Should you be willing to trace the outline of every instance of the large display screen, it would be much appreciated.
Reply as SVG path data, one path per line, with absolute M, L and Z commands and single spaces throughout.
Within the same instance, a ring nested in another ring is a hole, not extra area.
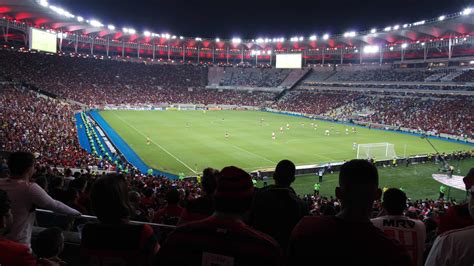
M 30 28 L 29 43 L 29 48 L 34 50 L 38 50 L 47 52 L 56 53 L 57 51 L 57 35 L 54 33 L 47 32 L 42 30 L 39 30 L 34 28 Z
M 277 54 L 276 57 L 276 68 L 301 68 L 302 66 L 302 54 Z

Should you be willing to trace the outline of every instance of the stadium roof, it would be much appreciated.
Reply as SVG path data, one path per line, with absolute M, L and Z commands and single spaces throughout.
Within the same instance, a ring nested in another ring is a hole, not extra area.
M 250 49 L 272 47 L 276 49 L 284 47 L 299 48 L 336 47 L 360 47 L 368 45 L 388 45 L 408 43 L 419 41 L 425 41 L 445 39 L 451 37 L 465 37 L 474 32 L 474 9 L 467 8 L 452 14 L 441 15 L 436 18 L 410 23 L 395 25 L 386 25 L 380 28 L 357 32 L 348 32 L 336 35 L 331 35 L 322 32 L 319 36 L 297 36 L 272 38 L 263 36 L 248 40 L 242 40 L 238 38 L 228 39 L 221 39 L 177 36 L 170 33 L 155 33 L 148 31 L 135 29 L 128 27 L 114 26 L 99 22 L 101 18 L 83 18 L 60 8 L 48 4 L 47 0 L 0 0 L 0 15 L 7 19 L 25 23 L 29 25 L 71 34 L 85 35 L 96 38 L 101 38 L 129 42 L 165 44 L 170 43 L 175 45 L 184 42 L 190 47 L 200 42 L 205 48 L 213 43 L 217 47 L 231 46 L 236 47 L 243 45 Z

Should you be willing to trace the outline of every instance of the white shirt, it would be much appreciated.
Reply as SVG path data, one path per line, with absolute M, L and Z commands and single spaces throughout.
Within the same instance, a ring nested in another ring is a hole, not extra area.
M 13 216 L 13 224 L 10 232 L 6 236 L 8 239 L 28 245 L 30 245 L 33 225 L 35 218 L 35 208 L 37 207 L 51 210 L 55 212 L 71 215 L 80 215 L 80 213 L 64 204 L 51 198 L 40 186 L 35 183 L 31 183 L 25 180 L 7 179 L 0 179 L 0 189 L 6 191 L 11 202 L 11 209 Z
M 426 232 L 424 223 L 421 221 L 412 219 L 402 215 L 388 215 L 370 219 L 375 226 L 383 231 L 385 235 L 400 242 L 400 244 L 404 246 L 408 252 L 413 262 L 417 265 L 423 265 L 423 253 L 425 248 Z
M 463 265 L 474 265 L 474 225 L 460 229 L 448 231 L 440 235 L 435 241 L 426 261 L 425 265 L 433 266 L 442 265 L 448 265 L 452 266 Z

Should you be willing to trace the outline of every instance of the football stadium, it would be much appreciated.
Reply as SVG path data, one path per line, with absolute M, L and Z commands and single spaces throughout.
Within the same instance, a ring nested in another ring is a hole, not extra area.
M 66 8 L 60 1 L 34 0 L 0 0 L 0 160 L 0 265 L 232 265 L 307 265 L 318 250 L 317 262 L 322 265 L 473 265 L 474 208 L 474 9 L 464 5 L 454 12 L 423 19 L 423 11 L 415 12 L 420 20 L 343 32 L 326 31 L 293 35 L 237 34 L 224 38 L 153 31 L 151 25 L 117 25 L 83 11 Z M 126 9 L 129 0 L 116 7 Z M 277 28 L 270 21 L 262 23 Z

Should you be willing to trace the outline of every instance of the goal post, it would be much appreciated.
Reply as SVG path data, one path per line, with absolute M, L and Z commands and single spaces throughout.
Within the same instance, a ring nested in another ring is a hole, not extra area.
M 366 144 L 358 144 L 357 149 L 357 159 L 365 159 L 374 158 L 377 160 L 388 160 L 397 157 L 395 150 L 394 144 L 388 143 L 370 143 Z

